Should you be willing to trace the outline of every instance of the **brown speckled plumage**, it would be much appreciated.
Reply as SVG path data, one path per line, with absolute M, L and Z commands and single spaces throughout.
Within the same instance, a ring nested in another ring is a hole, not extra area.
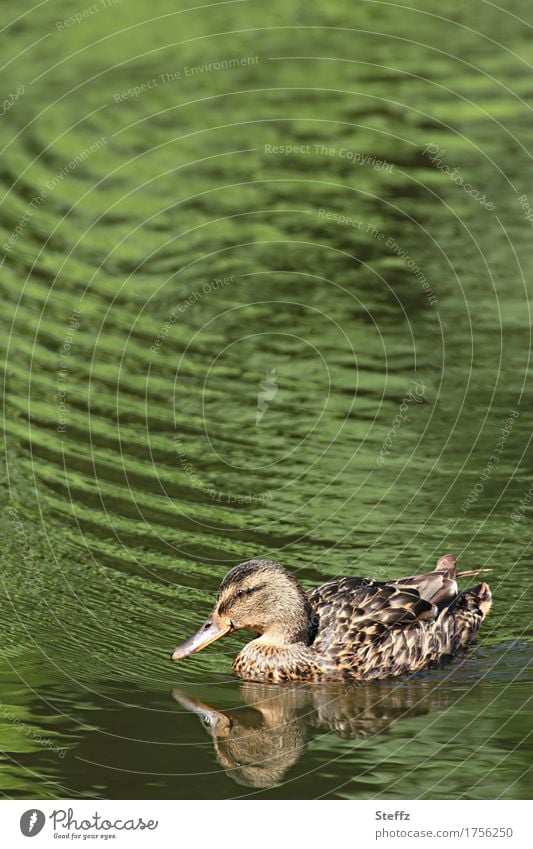
M 241 650 L 233 664 L 234 674 L 246 680 L 270 683 L 301 681 L 373 680 L 393 677 L 437 665 L 456 655 L 471 642 L 491 606 L 491 592 L 485 582 L 458 593 L 455 557 L 448 554 L 439 560 L 434 572 L 386 582 L 360 578 L 343 578 L 329 582 L 305 593 L 296 580 L 280 565 L 271 561 L 250 561 L 231 570 L 222 582 L 212 616 L 196 635 L 176 650 L 174 659 L 185 657 L 226 633 L 240 629 L 252 630 L 260 635 Z

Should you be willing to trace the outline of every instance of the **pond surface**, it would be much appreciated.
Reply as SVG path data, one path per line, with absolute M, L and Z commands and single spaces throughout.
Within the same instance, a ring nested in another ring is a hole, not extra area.
M 196 9 L 167 0 L 102 5 L 79 22 L 67 1 L 33 7 L 25 1 L 1 12 L 8 33 L 3 74 L 1 329 L 5 446 L 2 456 L 0 622 L 0 790 L 6 797 L 197 798 L 531 798 L 531 506 L 533 502 L 529 294 L 533 281 L 531 7 L 525 0 L 511 0 L 504 11 L 486 2 L 356 3 L 224 2 Z M 231 677 L 231 661 L 244 638 L 233 636 L 180 664 L 169 663 L 169 652 L 205 618 L 220 580 L 232 565 L 257 555 L 281 560 L 307 588 L 341 574 L 393 579 L 428 569 L 449 550 L 464 569 L 488 566 L 495 606 L 472 653 L 448 667 L 407 679 L 341 688 L 276 688 L 238 683 Z

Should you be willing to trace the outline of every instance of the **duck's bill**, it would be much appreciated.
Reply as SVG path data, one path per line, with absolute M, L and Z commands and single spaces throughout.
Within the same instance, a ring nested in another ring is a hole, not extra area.
M 208 621 L 192 636 L 176 648 L 170 657 L 172 661 L 180 660 L 203 649 L 215 641 L 231 632 L 231 626 L 211 621 Z
M 197 715 L 205 728 L 211 733 L 216 736 L 225 736 L 231 727 L 231 718 L 224 713 L 197 699 L 192 697 L 184 691 L 177 688 L 172 689 L 172 696 L 184 709 L 188 710 Z

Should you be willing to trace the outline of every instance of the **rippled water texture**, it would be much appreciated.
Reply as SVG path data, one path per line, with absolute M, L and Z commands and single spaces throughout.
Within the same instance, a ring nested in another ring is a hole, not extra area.
M 532 497 L 529 300 L 533 262 L 532 110 L 533 12 L 527 0 L 509 0 L 504 10 L 484 0 L 406 3 L 229 0 L 205 6 L 171 0 L 32 4 L 2 3 L 1 314 L 5 427 L 1 499 L 0 787 L 7 797 L 222 798 L 244 795 L 289 798 L 525 798 L 531 794 L 531 677 L 530 526 Z M 240 684 L 231 677 L 231 659 L 244 640 L 237 635 L 180 664 L 169 664 L 169 652 L 201 622 L 228 567 L 258 554 L 280 559 L 308 587 L 338 575 L 397 577 L 430 568 L 445 551 L 456 552 L 463 568 L 490 566 L 495 605 L 472 655 L 440 672 L 353 689 L 263 688 Z

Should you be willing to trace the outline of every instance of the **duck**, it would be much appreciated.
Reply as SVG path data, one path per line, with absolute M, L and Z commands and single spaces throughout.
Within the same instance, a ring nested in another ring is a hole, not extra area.
M 401 579 L 386 581 L 356 577 L 342 577 L 306 591 L 286 568 L 274 560 L 254 559 L 234 566 L 221 581 L 212 612 L 196 633 L 177 647 L 171 655 L 172 661 L 181 661 L 227 635 L 239 630 L 251 631 L 256 635 L 239 653 L 233 663 L 233 673 L 242 680 L 262 683 L 364 681 L 391 678 L 442 665 L 464 651 L 473 641 L 492 604 L 492 594 L 485 581 L 459 592 L 457 579 L 489 570 L 477 569 L 457 573 L 455 555 L 447 554 L 439 559 L 433 571 Z

